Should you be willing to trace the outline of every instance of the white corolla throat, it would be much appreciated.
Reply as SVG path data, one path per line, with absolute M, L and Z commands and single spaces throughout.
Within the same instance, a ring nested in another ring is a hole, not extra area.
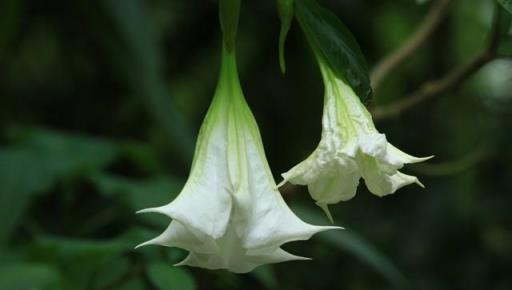
M 323 111 L 321 139 L 318 146 L 309 157 L 282 175 L 284 179 L 280 186 L 286 182 L 301 185 L 307 185 L 311 196 L 333 221 L 328 209 L 328 205 L 351 199 L 356 193 L 360 178 L 364 179 L 369 191 L 378 196 L 382 196 L 393 193 L 398 189 L 406 185 L 413 183 L 423 186 L 416 177 L 404 174 L 399 171 L 406 163 L 414 163 L 424 161 L 432 157 L 419 158 L 409 155 L 401 151 L 388 142 L 385 135 L 378 132 L 368 111 L 350 86 L 336 75 L 319 57 L 319 63 L 325 87 L 324 106 Z
M 159 245 L 183 248 L 191 253 L 179 264 L 214 269 L 224 269 L 239 273 L 247 272 L 261 264 L 308 259 L 293 255 L 281 249 L 281 245 L 287 242 L 308 239 L 317 232 L 338 227 L 316 226 L 305 223 L 294 214 L 285 203 L 278 191 L 266 159 L 259 131 L 255 120 L 244 98 L 239 82 L 234 53 L 229 53 L 224 48 L 219 83 L 211 105 L 200 131 L 190 175 L 183 189 L 174 201 L 164 206 L 140 211 L 161 213 L 172 218 L 170 225 L 161 235 L 140 245 Z

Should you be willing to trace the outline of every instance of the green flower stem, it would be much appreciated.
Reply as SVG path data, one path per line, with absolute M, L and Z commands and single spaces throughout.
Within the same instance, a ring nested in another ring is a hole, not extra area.
M 220 22 L 221 28 L 223 32 L 223 39 L 226 47 L 229 52 L 234 51 L 235 44 L 240 12 L 240 0 L 219 0 L 219 12 Z

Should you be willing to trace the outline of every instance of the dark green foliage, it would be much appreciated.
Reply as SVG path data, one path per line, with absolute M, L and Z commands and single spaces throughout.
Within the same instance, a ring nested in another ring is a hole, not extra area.
M 0 150 L 0 200 L 0 217 L 2 224 L 0 231 L 0 242 L 6 241 L 12 230 L 18 223 L 22 215 L 36 195 L 47 190 L 57 181 L 87 175 L 111 163 L 115 157 L 117 149 L 113 144 L 100 140 L 79 136 L 63 135 L 44 130 L 23 130 L 19 129 L 10 134 L 16 146 Z
M 58 272 L 47 265 L 37 264 L 31 264 L 26 263 L 22 264 L 12 264 L 5 266 L 0 266 L 0 289 L 19 290 L 35 289 L 48 290 L 54 290 L 61 289 L 58 282 L 59 278 Z
M 172 267 L 171 265 L 160 263 L 155 263 L 148 266 L 148 276 L 151 281 L 158 289 L 165 290 L 193 290 L 197 289 L 196 283 L 191 276 L 187 271 L 177 267 Z
M 512 73 L 510 60 L 496 60 L 454 90 L 430 100 L 395 118 L 376 124 L 392 143 L 410 154 L 437 156 L 429 163 L 405 167 L 404 172 L 417 175 L 427 188 L 410 186 L 382 199 L 369 194 L 362 183 L 355 199 L 331 207 L 337 225 L 347 229 L 318 235 L 311 240 L 284 245 L 291 252 L 314 260 L 267 265 L 245 276 L 186 267 L 171 267 L 184 258 L 187 252 L 176 248 L 148 247 L 133 250 L 136 245 L 161 233 L 170 221 L 168 217 L 154 214 L 136 215 L 136 210 L 166 204 L 180 192 L 189 172 L 196 134 L 215 90 L 222 37 L 219 26 L 218 1 L 194 1 L 176 0 L 38 1 L 2 0 L 0 10 L 0 290 L 123 290 L 186 289 L 209 290 L 232 289 L 255 290 L 409 289 L 422 290 L 511 289 L 512 238 L 511 225 L 512 186 L 511 153 Z M 307 156 L 319 141 L 323 90 L 319 73 L 299 27 L 291 28 L 287 39 L 287 75 L 280 75 L 276 51 L 280 25 L 274 1 L 242 1 L 237 46 L 243 90 L 261 128 L 267 156 L 276 176 Z M 371 66 L 410 36 L 430 6 L 411 0 L 321 1 L 295 0 L 295 16 L 321 37 L 312 42 L 340 75 L 355 83 L 361 98 L 369 94 L 363 58 L 351 35 L 355 35 Z M 482 50 L 491 25 L 493 5 L 501 9 L 499 54 L 511 57 L 510 14 L 493 0 L 472 1 L 456 0 L 445 22 L 425 46 L 383 82 L 372 103 L 378 105 L 398 101 L 428 79 L 436 79 Z M 329 223 L 301 186 L 285 189 L 284 196 L 298 216 L 317 224 Z M 291 1 L 283 1 L 280 16 L 290 20 Z M 352 30 L 350 34 L 341 26 L 340 19 Z M 325 11 L 318 3 L 327 6 L 336 16 Z
M 508 12 L 512 14 L 512 1 L 510 0 L 497 0 Z

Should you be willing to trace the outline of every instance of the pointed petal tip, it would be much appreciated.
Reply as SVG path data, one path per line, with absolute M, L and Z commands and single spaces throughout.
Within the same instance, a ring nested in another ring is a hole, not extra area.
M 287 183 L 289 181 L 287 179 L 283 179 L 276 187 L 276 189 L 280 188 L 281 187 Z
M 189 263 L 189 262 L 191 258 L 192 253 L 190 251 L 189 254 L 182 260 L 172 265 L 175 267 L 190 266 L 196 266 L 194 265 Z
M 286 257 L 287 255 L 287 259 L 283 260 L 283 262 L 288 261 L 307 261 L 312 260 L 311 258 L 307 257 L 300 256 L 292 254 L 281 249 L 280 250 Z
M 420 179 L 416 179 L 415 182 L 416 184 L 423 188 L 425 188 L 425 185 L 418 180 Z
M 156 211 L 156 208 L 146 208 L 148 209 L 144 209 L 137 211 L 136 210 L 136 214 L 149 213 L 155 213 L 159 211 Z
M 426 161 L 431 159 L 435 157 L 435 155 L 429 155 L 431 156 L 421 157 L 414 157 L 414 159 L 410 160 L 411 161 L 407 163 L 418 163 Z
M 340 226 L 327 226 L 328 228 L 328 230 L 345 230 L 345 228 Z
M 152 245 L 168 246 L 166 244 L 165 231 L 164 233 L 152 239 L 142 243 L 136 246 L 135 249 L 145 246 Z
M 316 226 L 319 227 L 318 232 L 328 230 L 344 230 L 344 228 L 339 226 L 335 226 L 334 224 L 334 220 L 331 213 L 328 208 L 328 204 L 322 203 L 317 203 L 319 202 L 315 203 L 323 210 L 329 220 L 332 225 L 330 226 Z
M 135 250 L 145 246 L 151 245 L 155 244 L 153 242 L 153 240 L 149 240 L 151 241 L 147 241 L 140 244 L 134 247 Z
M 136 212 L 136 214 L 149 213 L 156 213 L 168 216 L 170 217 L 168 213 L 166 211 L 166 206 L 162 206 L 158 207 L 155 207 L 143 209 Z
M 431 159 L 435 157 L 435 155 L 429 155 L 431 156 L 423 157 L 419 157 L 418 159 L 422 160 L 418 162 L 421 162 L 426 161 Z
M 317 203 L 319 202 L 315 203 L 322 209 L 331 223 L 332 224 L 334 224 L 334 221 L 331 212 L 330 212 L 327 204 L 323 203 Z
M 340 226 L 314 226 L 318 228 L 316 233 L 325 231 L 330 230 L 344 230 L 346 229 Z

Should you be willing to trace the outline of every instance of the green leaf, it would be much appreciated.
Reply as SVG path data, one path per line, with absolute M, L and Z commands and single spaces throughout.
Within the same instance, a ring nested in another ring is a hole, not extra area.
M 351 32 L 345 26 L 332 12 L 322 7 L 314 0 L 295 0 L 295 14 L 307 38 L 310 45 L 317 55 L 317 57 L 322 57 L 339 78 L 346 80 L 360 98 L 363 103 L 368 104 L 371 98 L 372 92 L 367 64 L 358 44 Z
M 148 275 L 151 282 L 157 287 L 161 290 L 193 290 L 197 289 L 196 283 L 191 275 L 186 271 L 183 268 L 175 267 L 161 263 L 156 263 L 149 266 L 148 271 Z
M 132 271 L 132 264 L 130 260 L 127 256 L 122 256 L 110 260 L 103 264 L 101 267 L 97 268 L 94 284 L 95 285 L 94 289 L 103 289 L 104 285 L 108 285 L 117 280 L 124 275 Z
M 0 290 L 53 290 L 60 289 L 59 285 L 59 276 L 56 270 L 46 265 L 38 264 L 15 264 L 13 265 L 4 265 L 0 266 Z
M 147 286 L 142 278 L 138 278 L 140 279 L 132 279 L 124 284 L 122 288 L 117 288 L 120 290 L 146 290 L 148 289 Z
M 193 154 L 195 139 L 191 129 L 185 117 L 177 107 L 175 100 L 169 93 L 160 65 L 162 63 L 156 35 L 146 11 L 144 1 L 138 0 L 124 0 L 121 6 L 117 0 L 99 1 L 106 13 L 107 19 L 103 19 L 104 27 L 99 22 L 98 17 L 103 17 L 103 13 L 99 15 L 94 13 L 87 15 L 87 19 L 92 20 L 90 24 L 95 30 L 102 43 L 109 54 L 111 59 L 115 61 L 114 65 L 122 72 L 125 83 L 146 106 L 149 112 L 165 133 L 166 149 L 174 153 L 184 164 L 188 164 Z M 92 5 L 90 1 L 84 0 L 76 3 L 80 3 L 79 10 L 88 11 Z M 106 27 L 114 26 L 114 31 L 106 31 Z
M 115 158 L 119 152 L 116 144 L 108 141 L 79 134 L 71 134 L 39 128 L 20 128 L 16 129 L 11 129 L 8 133 L 10 140 L 15 143 L 16 147 L 33 153 L 39 157 L 37 161 L 43 162 L 47 168 L 51 168 L 54 173 L 59 174 L 86 173 L 94 171 L 111 163 Z
M 498 1 L 508 12 L 512 14 L 512 0 L 498 0 Z
M 234 49 L 236 37 L 238 26 L 240 11 L 240 0 L 220 0 L 219 5 L 219 13 L 221 28 L 223 32 L 223 38 L 228 51 L 230 52 Z
M 404 276 L 392 262 L 372 245 L 362 237 L 353 231 L 345 229 L 346 230 L 328 231 L 319 235 L 319 239 L 325 243 L 340 250 L 349 252 L 376 270 L 391 283 L 395 286 L 401 288 L 406 284 L 406 280 Z M 321 224 L 324 219 L 322 215 L 316 213 L 312 209 L 298 206 L 293 206 L 293 210 L 305 220 L 314 224 Z
M 121 237 L 116 239 L 98 240 L 89 240 L 52 236 L 47 236 L 37 239 L 35 246 L 36 252 L 41 253 L 46 257 L 52 257 L 61 262 L 66 262 L 74 263 L 78 261 L 86 262 L 99 263 L 106 258 L 119 254 L 124 251 L 133 249 L 133 245 L 131 241 L 126 240 Z
M 69 135 L 42 129 L 19 129 L 10 131 L 9 138 L 16 145 L 6 149 L 0 149 L 0 219 L 2 223 L 0 230 L 0 243 L 5 242 L 19 221 L 34 196 L 46 190 L 59 179 L 73 176 L 86 175 L 98 170 L 111 163 L 117 153 L 116 146 L 108 142 L 78 135 Z
M 103 268 L 113 260 L 117 260 L 121 259 L 123 253 L 133 250 L 133 246 L 138 242 L 131 236 L 132 232 L 129 232 L 117 238 L 99 240 L 88 240 L 55 236 L 48 236 L 38 237 L 34 244 L 30 250 L 30 259 L 38 261 L 58 265 L 60 271 L 62 275 L 62 288 L 66 290 L 86 290 L 88 285 L 93 277 L 97 277 L 97 271 Z
M 160 171 L 161 161 L 158 155 L 157 151 L 148 144 L 130 141 L 123 141 L 119 144 L 120 148 L 120 154 L 125 157 L 132 162 L 137 166 L 139 170 L 143 170 L 150 173 Z
M 180 191 L 183 185 L 183 181 L 166 177 L 156 177 L 144 180 L 135 180 L 112 175 L 99 174 L 91 178 L 98 188 L 100 193 L 109 196 L 118 196 L 125 200 L 134 211 L 146 208 L 160 206 L 166 204 L 175 198 Z M 152 214 L 142 214 L 140 218 L 156 225 L 163 226 L 167 226 L 169 220 L 158 215 Z
M 161 176 L 140 180 L 121 177 L 113 175 L 103 174 L 99 174 L 92 178 L 93 182 L 97 185 L 100 192 L 108 196 L 120 195 L 126 197 L 132 206 L 136 209 L 159 206 L 163 203 L 167 203 L 178 195 L 184 183 L 182 180 Z
M 294 4 L 294 0 L 277 0 L 277 5 L 279 16 L 281 23 L 280 33 L 279 40 L 279 58 L 280 66 L 282 73 L 286 73 L 285 52 L 285 44 L 287 36 L 293 20 L 294 12 L 293 6 Z
M 250 272 L 253 276 L 263 284 L 266 288 L 270 289 L 274 289 L 276 288 L 278 284 L 276 276 L 273 270 L 272 265 L 262 265 Z
M 28 206 L 33 195 L 46 189 L 53 181 L 54 176 L 49 172 L 45 171 L 45 166 L 37 162 L 37 155 L 30 152 L 19 150 L 0 150 L 0 219 L 2 222 L 0 229 L 0 244 L 6 241 L 14 228 L 19 222 L 22 215 Z

